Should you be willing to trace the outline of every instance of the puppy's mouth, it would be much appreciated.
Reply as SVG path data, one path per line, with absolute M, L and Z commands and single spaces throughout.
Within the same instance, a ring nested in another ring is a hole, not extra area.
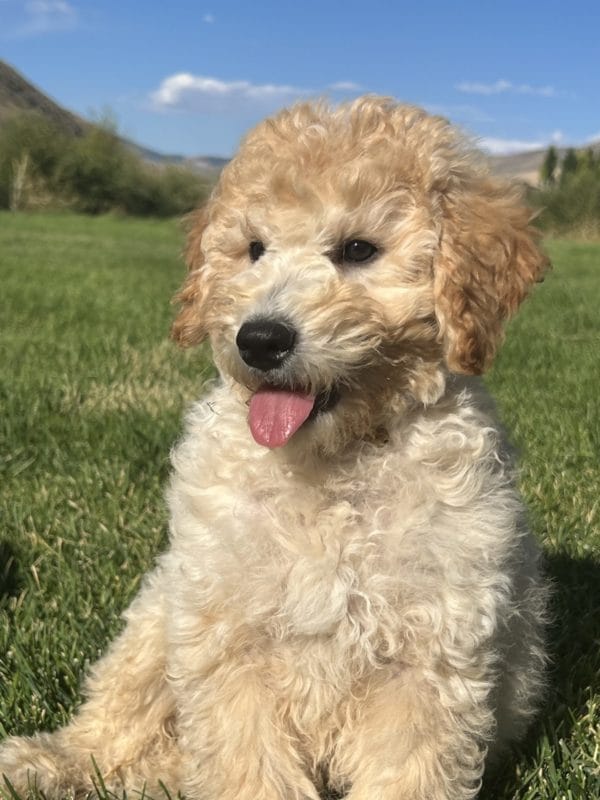
M 340 398 L 339 388 L 335 387 L 320 392 L 316 395 L 292 388 L 266 385 L 254 392 L 249 404 L 249 425 L 253 437 L 258 444 L 273 449 L 285 445 L 300 428 L 322 414 L 334 408 Z

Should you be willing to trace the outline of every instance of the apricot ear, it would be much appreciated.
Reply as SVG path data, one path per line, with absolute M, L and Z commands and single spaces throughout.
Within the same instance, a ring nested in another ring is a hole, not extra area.
M 451 371 L 466 374 L 480 374 L 490 365 L 502 340 L 504 324 L 514 313 L 534 283 L 541 280 L 550 263 L 538 246 L 539 233 L 529 225 L 533 214 L 522 204 L 519 192 L 487 176 L 478 177 L 467 186 L 448 191 L 443 200 L 442 232 L 439 252 L 434 267 L 434 293 L 437 317 L 444 342 L 447 364 Z
M 206 307 L 212 290 L 212 282 L 206 273 L 204 256 L 202 250 L 202 237 L 208 223 L 208 215 L 206 209 L 202 208 L 192 214 L 188 217 L 189 225 L 185 255 L 185 259 L 188 269 L 188 274 L 181 288 L 174 298 L 174 302 L 180 304 L 180 308 L 171 328 L 171 338 L 182 347 L 186 347 L 200 343 L 208 335 L 204 322 Z

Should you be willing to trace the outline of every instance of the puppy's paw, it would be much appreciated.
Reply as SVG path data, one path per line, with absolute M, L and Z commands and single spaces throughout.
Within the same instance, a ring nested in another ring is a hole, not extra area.
M 90 763 L 89 776 L 73 764 L 69 765 L 64 753 L 50 734 L 42 734 L 35 737 L 12 737 L 0 744 L 0 799 L 5 800 L 15 800 L 15 793 L 23 800 L 29 797 L 38 797 L 40 792 L 49 800 L 82 797 L 95 791 L 92 776 L 94 764 Z

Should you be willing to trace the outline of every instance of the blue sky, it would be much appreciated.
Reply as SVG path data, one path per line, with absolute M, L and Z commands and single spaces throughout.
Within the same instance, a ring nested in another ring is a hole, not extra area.
M 98 116 L 110 110 L 125 135 L 163 153 L 231 155 L 244 131 L 263 116 L 299 98 L 324 94 L 339 101 L 367 92 L 390 95 L 444 115 L 466 128 L 491 152 L 508 152 L 556 144 L 582 144 L 600 137 L 600 0 L 520 0 L 464 2 L 381 0 L 278 0 L 205 0 L 143 0 L 0 0 L 0 56 L 61 104 L 85 116 Z

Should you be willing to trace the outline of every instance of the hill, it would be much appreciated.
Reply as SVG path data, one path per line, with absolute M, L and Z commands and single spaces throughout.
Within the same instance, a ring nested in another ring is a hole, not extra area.
M 7 63 L 0 60 L 0 125 L 11 115 L 18 112 L 33 111 L 40 113 L 51 121 L 66 133 L 77 136 L 83 134 L 88 123 L 63 108 L 38 89 Z
M 9 64 L 0 59 L 0 125 L 13 114 L 20 112 L 36 112 L 44 116 L 67 135 L 80 136 L 93 124 L 62 107 L 31 83 Z M 218 173 L 227 162 L 227 159 L 211 156 L 200 156 L 189 158 L 179 155 L 164 154 L 139 145 L 124 137 L 120 137 L 121 141 L 145 161 L 158 165 L 173 164 L 187 167 L 207 177 Z

